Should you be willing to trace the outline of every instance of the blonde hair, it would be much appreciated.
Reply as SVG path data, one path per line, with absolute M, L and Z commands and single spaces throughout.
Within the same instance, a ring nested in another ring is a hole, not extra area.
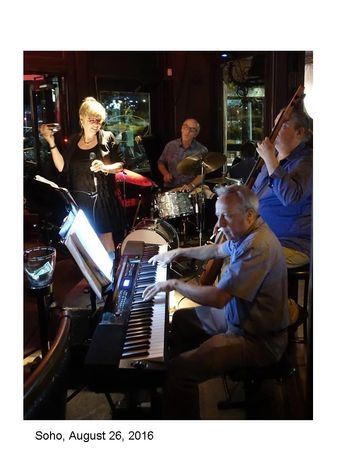
M 81 119 L 87 117 L 100 117 L 102 120 L 103 123 L 106 119 L 106 111 L 102 105 L 95 98 L 91 97 L 86 97 L 83 101 L 79 109 L 79 116 Z

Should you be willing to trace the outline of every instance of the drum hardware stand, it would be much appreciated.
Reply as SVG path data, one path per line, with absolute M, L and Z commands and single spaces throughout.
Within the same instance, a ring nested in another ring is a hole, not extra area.
M 142 196 L 143 195 L 139 194 L 139 199 L 137 207 L 135 213 L 131 229 L 132 230 L 134 229 L 137 218 L 139 213 L 140 207 L 142 200 Z
M 201 203 L 199 211 L 200 216 L 199 235 L 199 246 L 201 246 L 203 242 L 203 231 L 204 225 L 203 220 L 205 212 L 203 208 L 204 190 L 204 175 L 214 171 L 223 166 L 227 159 L 225 155 L 218 153 L 201 153 L 192 154 L 185 158 L 177 164 L 177 170 L 180 174 L 192 176 L 198 176 L 200 172 L 201 177 Z M 200 171 L 199 170 L 199 164 L 200 166 Z
M 199 246 L 202 246 L 203 236 L 204 221 L 204 217 L 205 209 L 203 209 L 204 193 L 204 188 L 203 190 L 204 182 L 204 161 L 202 158 L 201 163 L 201 181 L 200 188 L 201 186 L 200 195 L 200 200 L 198 208 L 197 207 L 199 218 Z M 197 205 L 197 198 L 196 200 L 196 207 Z M 197 212 L 196 215 L 197 217 Z
M 197 230 L 199 233 L 200 229 L 200 225 L 199 210 L 198 197 L 198 193 L 195 193 L 195 210 L 196 224 Z
M 182 217 L 181 220 L 181 231 L 180 231 L 182 236 L 184 245 L 186 244 L 187 236 L 187 227 L 185 217 Z
M 122 173 L 123 174 L 122 185 L 122 195 L 123 205 L 123 209 L 125 224 L 125 233 L 124 231 L 125 236 L 127 235 L 128 231 L 128 224 L 126 210 L 126 175 L 123 171 Z
M 150 219 L 153 220 L 155 219 L 154 215 L 155 211 L 157 211 L 158 210 L 155 202 L 156 196 L 156 194 L 160 192 L 159 188 L 157 187 L 152 187 L 152 192 L 151 199 L 152 199 L 151 203 L 150 212 Z
M 196 223 L 195 221 L 197 231 L 199 234 L 199 246 L 203 245 L 202 244 L 203 238 L 203 229 L 202 220 L 204 211 L 203 208 L 203 187 L 201 187 L 201 191 L 200 194 L 196 193 L 195 194 L 195 209 Z
M 196 219 L 196 222 L 190 221 L 189 216 L 185 216 L 181 218 L 180 235 L 181 240 L 180 242 L 183 247 L 189 246 L 190 239 L 191 240 L 188 233 L 188 224 L 190 224 L 194 226 L 197 232 L 199 232 L 199 219 Z
M 155 210 L 154 195 L 152 195 L 152 199 L 150 211 L 150 219 L 153 220 L 154 218 L 154 213 L 156 209 Z

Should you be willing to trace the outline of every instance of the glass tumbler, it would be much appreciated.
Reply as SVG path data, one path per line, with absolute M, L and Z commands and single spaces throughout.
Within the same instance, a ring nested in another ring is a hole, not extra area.
M 56 252 L 55 248 L 47 246 L 38 246 L 40 247 L 31 248 L 24 251 L 24 267 L 26 280 L 30 289 L 37 289 L 45 287 L 51 284 L 53 278 L 53 274 L 56 262 Z

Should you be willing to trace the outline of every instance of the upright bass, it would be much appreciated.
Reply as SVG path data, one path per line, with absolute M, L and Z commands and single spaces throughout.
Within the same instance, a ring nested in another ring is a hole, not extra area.
M 288 105 L 283 111 L 273 128 L 269 137 L 270 141 L 274 142 L 282 126 L 285 121 L 289 120 L 293 109 L 300 99 L 304 97 L 304 86 L 300 84 Z M 201 285 L 212 285 L 215 281 L 221 270 L 223 263 L 223 259 L 209 259 L 203 269 L 203 271 L 199 280 Z M 251 189 L 261 169 L 264 164 L 264 160 L 262 158 L 258 157 L 254 165 L 245 182 L 245 185 Z M 223 232 L 216 235 L 215 242 L 217 244 L 221 243 L 225 240 Z

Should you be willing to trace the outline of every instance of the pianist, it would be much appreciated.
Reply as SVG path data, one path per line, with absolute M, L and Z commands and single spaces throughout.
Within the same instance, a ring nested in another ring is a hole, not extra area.
M 176 290 L 201 306 L 193 308 L 178 310 L 173 317 L 170 340 L 171 359 L 169 366 L 165 405 L 165 419 L 200 419 L 198 384 L 235 368 L 255 365 L 262 366 L 271 364 L 279 360 L 287 345 L 288 312 L 287 307 L 287 271 L 280 243 L 258 214 L 259 204 L 257 197 L 247 186 L 233 185 L 219 188 L 216 206 L 216 213 L 219 227 L 223 229 L 227 241 L 219 244 L 173 250 L 154 256 L 150 261 L 166 265 L 180 256 L 202 260 L 230 257 L 230 263 L 216 286 L 199 286 L 176 279 L 172 279 L 149 286 L 144 292 L 144 299 L 148 299 L 160 292 Z

